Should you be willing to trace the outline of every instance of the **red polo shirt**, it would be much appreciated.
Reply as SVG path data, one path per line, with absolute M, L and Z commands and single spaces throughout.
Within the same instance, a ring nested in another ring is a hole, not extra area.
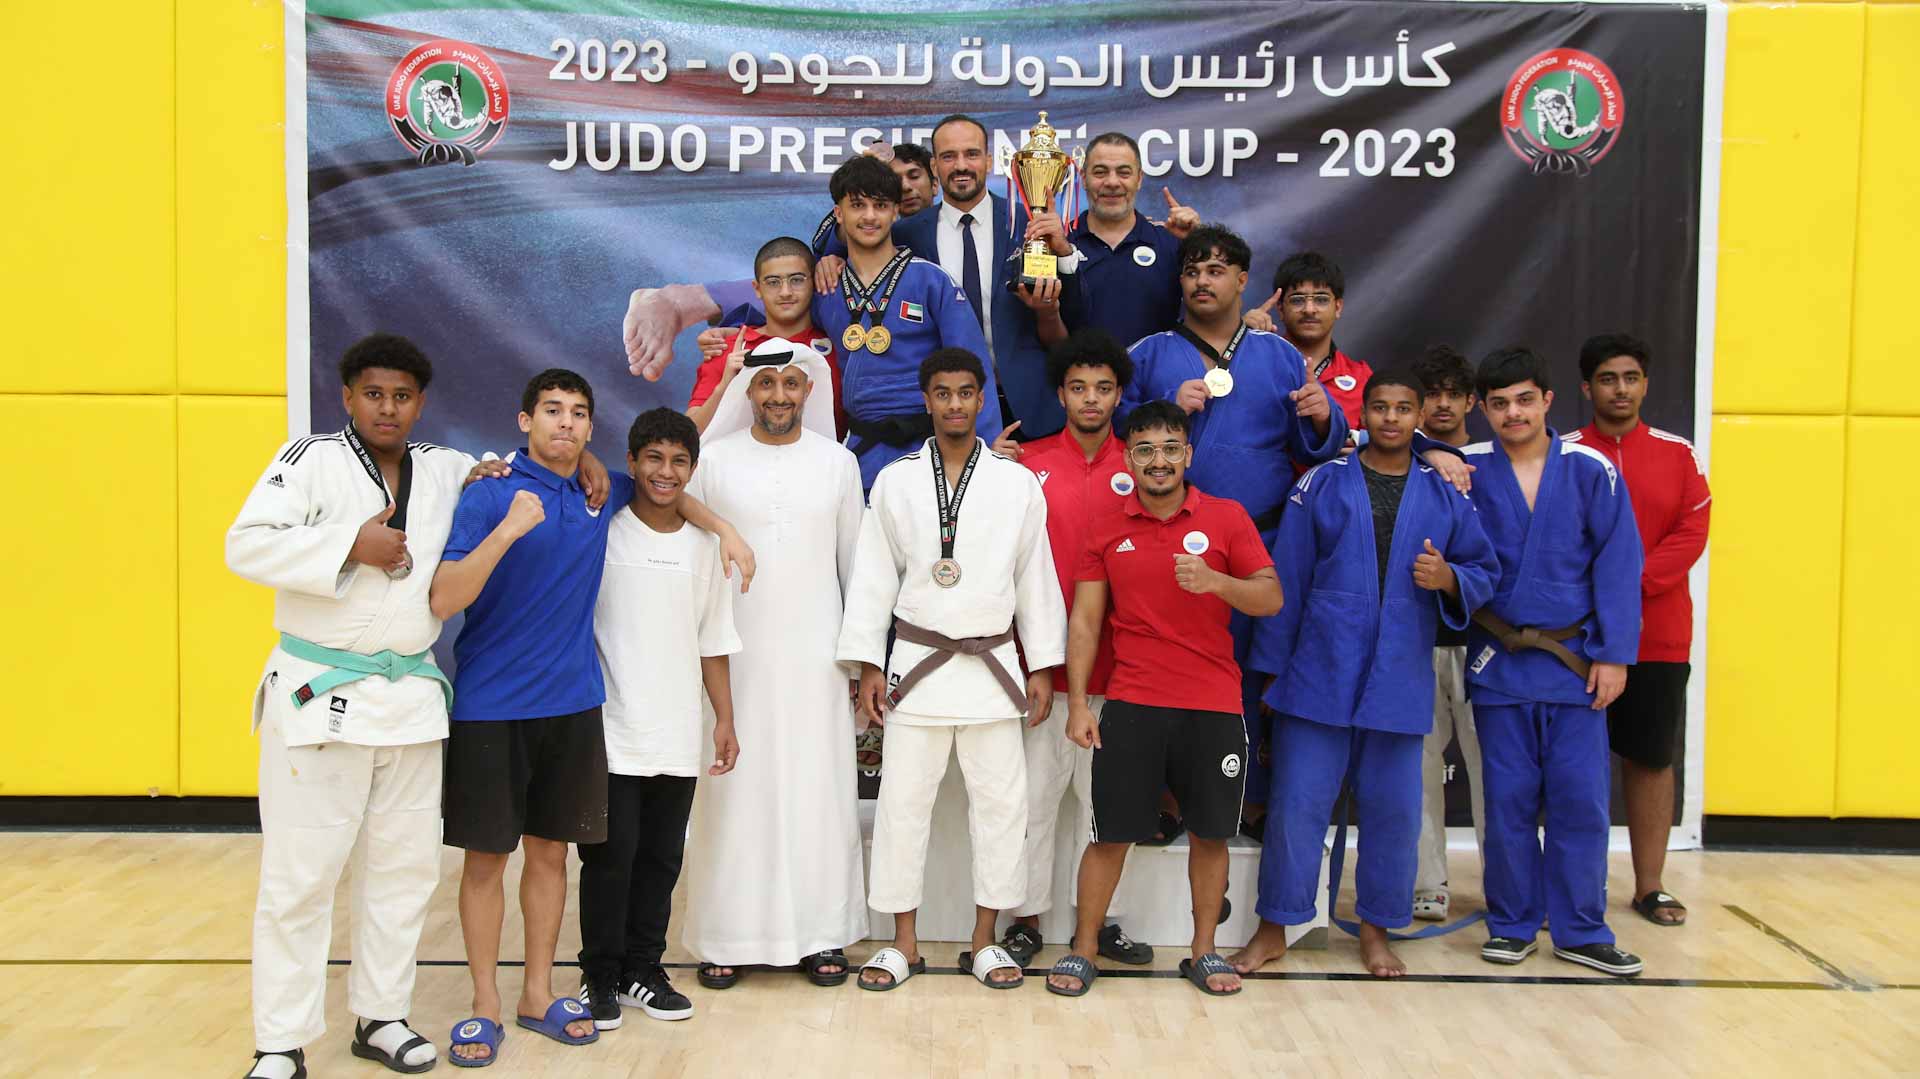
M 1315 373 L 1327 393 L 1340 407 L 1352 431 L 1364 430 L 1363 412 L 1365 383 L 1373 375 L 1373 369 L 1363 361 L 1352 358 L 1339 349 L 1335 343 L 1328 358 L 1316 366 Z
M 1604 435 L 1592 424 L 1563 438 L 1599 451 L 1612 461 L 1627 486 L 1643 546 L 1642 625 L 1638 658 L 1641 662 L 1686 662 L 1690 656 L 1693 610 L 1687 575 L 1702 554 L 1708 538 L 1711 496 L 1705 473 L 1689 440 L 1640 422 L 1622 438 Z
M 841 366 L 832 339 L 811 327 L 786 339 L 815 349 L 826 361 L 832 377 L 832 394 L 836 429 L 844 440 L 847 428 L 845 415 L 842 410 Z M 692 408 L 704 404 L 718 388 L 725 369 L 726 359 L 738 337 L 738 333 L 728 336 L 721 352 L 703 360 L 696 372 L 696 378 L 687 407 Z M 764 326 L 740 327 L 739 333 L 746 333 L 746 346 L 749 351 L 772 336 L 764 332 Z
M 1109 434 L 1090 462 L 1070 431 L 1024 444 L 1020 462 L 1036 474 L 1047 505 L 1047 529 L 1053 558 L 1068 611 L 1072 609 L 1076 572 L 1085 548 L 1088 527 L 1094 518 L 1119 508 L 1135 484 L 1126 464 L 1125 450 L 1121 439 Z M 1088 694 L 1105 696 L 1113 667 L 1112 624 L 1103 621 L 1100 643 L 1088 684 Z M 1055 691 L 1065 692 L 1068 688 L 1064 665 L 1054 670 Z
M 1189 483 L 1183 504 L 1164 522 L 1144 510 L 1136 492 L 1092 521 L 1076 580 L 1105 580 L 1109 586 L 1109 623 L 1113 636 L 1114 669 L 1108 684 L 1107 698 L 1139 705 L 1241 714 L 1242 680 L 1229 627 L 1233 608 L 1216 596 L 1191 594 L 1179 588 L 1174 575 L 1174 555 L 1184 553 L 1199 554 L 1209 567 L 1241 579 L 1274 564 L 1249 515 L 1237 501 L 1207 496 Z

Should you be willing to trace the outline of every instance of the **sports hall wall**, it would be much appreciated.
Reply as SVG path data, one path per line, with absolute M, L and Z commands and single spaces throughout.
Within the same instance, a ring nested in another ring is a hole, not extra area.
M 0 369 L 0 434 L 20 481 L 0 535 L 13 599 L 0 633 L 10 690 L 0 748 L 0 795 L 252 795 L 255 752 L 246 724 L 248 694 L 270 640 L 270 594 L 225 572 L 220 539 L 244 493 L 286 430 L 282 5 L 264 0 L 108 0 L 102 5 L 10 4 L 0 8 L 0 39 L 18 43 L 0 135 L 15 164 L 0 175 L 8 354 Z M 1920 793 L 1901 764 L 1920 752 L 1906 674 L 1920 650 L 1908 556 L 1918 517 L 1906 448 L 1920 444 L 1920 396 L 1901 375 L 1920 346 L 1910 298 L 1920 286 L 1910 253 L 1920 245 L 1920 146 L 1905 132 L 1907 58 L 1920 53 L 1920 5 L 1874 3 L 1732 4 L 1727 43 L 1710 474 L 1716 493 L 1708 647 L 1707 813 L 1769 816 L 1920 817 Z M 75 47 L 110 27 L 109 86 L 75 87 Z

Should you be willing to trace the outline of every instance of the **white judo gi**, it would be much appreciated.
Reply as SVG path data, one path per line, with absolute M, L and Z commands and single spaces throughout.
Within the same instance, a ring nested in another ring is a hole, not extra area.
M 691 816 L 682 943 L 701 961 L 727 966 L 784 965 L 864 939 L 868 932 L 856 771 L 848 755 L 855 735 L 847 672 L 834 658 L 863 506 L 858 460 L 833 439 L 832 382 L 826 362 L 808 348 L 791 353 L 814 381 L 799 442 L 783 445 L 762 444 L 746 428 L 752 421 L 744 392 L 757 368 L 749 366 L 729 386 L 703 441 L 701 459 L 687 490 L 735 526 L 754 551 L 759 569 L 750 592 L 733 594 L 735 626 L 743 646 L 730 665 L 736 731 L 742 748 L 735 771 L 723 780 L 697 784 Z
M 837 653 L 842 662 L 885 667 L 891 688 L 936 650 L 902 638 L 887 655 L 887 633 L 896 621 L 957 640 L 997 637 L 1015 628 L 1030 670 L 1064 663 L 1066 614 L 1045 529 L 1046 505 L 1036 478 L 1018 463 L 983 449 L 958 514 L 954 553 L 963 573 L 951 589 L 936 585 L 931 570 L 941 557 L 940 524 L 930 443 L 880 470 L 862 525 Z M 932 808 L 951 753 L 957 752 L 967 788 L 976 905 L 1008 910 L 1021 904 L 1027 888 L 1024 845 L 1028 808 L 1026 764 L 1022 733 L 1026 714 L 982 655 L 957 654 L 905 692 L 887 715 L 886 755 L 873 836 L 868 905 L 881 912 L 900 913 L 921 907 Z M 1025 683 L 1017 648 L 1011 640 L 992 648 L 991 655 L 1018 686 Z
M 270 1052 L 301 1048 L 324 1032 L 323 1006 L 334 894 L 347 860 L 353 858 L 353 960 L 347 984 L 350 1010 L 369 1021 L 407 1017 L 415 978 L 415 951 L 439 871 L 442 749 L 449 719 L 444 684 L 418 672 L 393 680 L 378 674 L 324 689 L 297 706 L 295 693 L 335 668 L 289 654 L 285 643 L 271 651 L 253 698 L 253 722 L 260 737 L 259 797 L 263 842 L 252 959 L 255 1048 Z M 403 580 L 346 559 L 361 526 L 389 502 L 340 432 L 293 440 L 280 449 L 258 479 L 226 537 L 226 561 L 232 572 L 275 589 L 275 627 L 283 636 L 369 657 L 384 652 L 413 657 L 430 649 L 442 627 L 429 610 L 428 594 L 473 457 L 442 447 L 411 443 L 412 476 L 404 531 L 414 568 Z

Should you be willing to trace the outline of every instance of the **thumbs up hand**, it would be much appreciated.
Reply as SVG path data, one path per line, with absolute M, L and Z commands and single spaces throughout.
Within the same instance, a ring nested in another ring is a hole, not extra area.
M 1424 550 L 1415 557 L 1413 572 L 1416 585 L 1425 590 L 1457 594 L 1457 578 L 1451 567 L 1428 538 L 1423 543 Z
M 1324 434 L 1330 421 L 1330 405 L 1323 386 L 1313 374 L 1311 361 L 1303 357 L 1304 386 L 1288 394 L 1299 416 L 1311 422 L 1317 432 Z
M 399 568 L 408 558 L 405 533 L 388 527 L 387 523 L 396 511 L 396 505 L 391 502 L 361 525 L 347 559 L 386 571 Z

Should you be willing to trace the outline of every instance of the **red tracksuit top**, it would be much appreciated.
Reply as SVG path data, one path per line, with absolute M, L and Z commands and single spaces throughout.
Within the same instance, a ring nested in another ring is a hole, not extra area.
M 1689 440 L 1641 422 L 1620 439 L 1603 434 L 1591 424 L 1563 438 L 1602 452 L 1614 464 L 1628 487 L 1645 557 L 1642 581 L 1642 627 L 1638 660 L 1642 662 L 1687 662 L 1690 652 L 1694 610 L 1688 584 L 1688 571 L 1703 553 L 1708 538 L 1711 496 L 1706 475 Z

